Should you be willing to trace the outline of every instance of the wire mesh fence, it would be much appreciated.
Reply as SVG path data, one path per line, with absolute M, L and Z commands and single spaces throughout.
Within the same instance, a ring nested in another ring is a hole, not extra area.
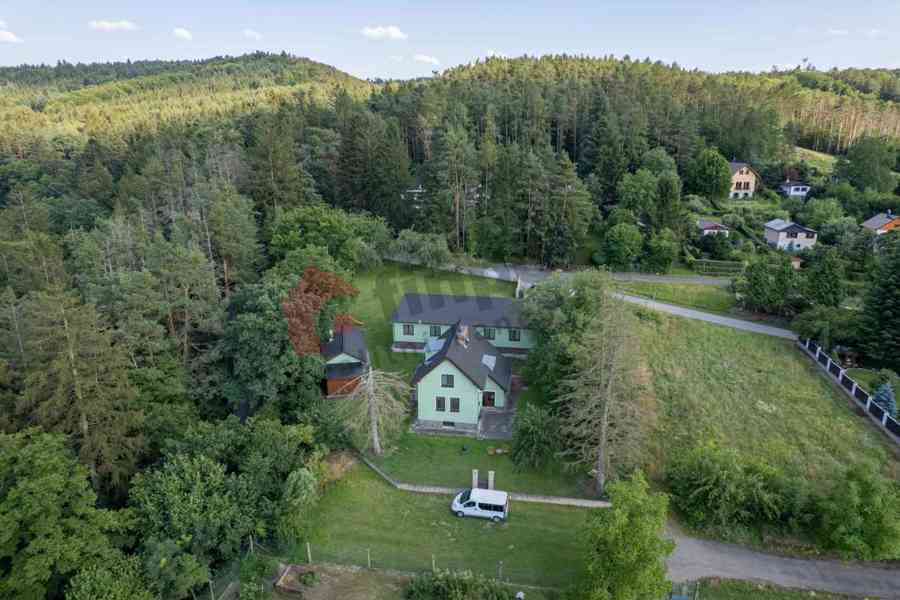
M 468 571 L 505 582 L 540 587 L 563 587 L 574 581 L 577 576 L 577 568 L 573 568 L 571 572 L 544 572 L 534 569 L 533 565 L 516 563 L 515 552 L 511 550 L 509 557 L 499 561 L 485 560 L 478 559 L 478 548 L 473 548 L 470 553 L 461 553 L 454 555 L 412 555 L 387 552 L 382 549 L 360 546 L 340 548 L 321 544 L 311 544 L 303 548 L 302 562 L 321 563 L 328 563 L 407 573 L 419 573 L 435 570 Z

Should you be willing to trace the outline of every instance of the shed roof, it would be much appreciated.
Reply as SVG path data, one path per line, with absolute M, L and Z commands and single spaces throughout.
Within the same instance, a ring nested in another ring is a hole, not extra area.
M 699 219 L 697 222 L 699 228 L 705 230 L 711 229 L 724 230 L 729 229 L 724 225 L 718 222 L 703 219 Z
M 326 361 L 342 354 L 346 354 L 357 359 L 363 363 L 369 363 L 369 356 L 364 336 L 362 332 L 357 328 L 349 325 L 344 325 L 337 328 L 331 340 L 321 345 L 321 353 Z
M 412 381 L 413 386 L 445 360 L 449 360 L 456 367 L 480 389 L 485 389 L 488 377 L 505 391 L 510 391 L 512 370 L 510 360 L 501 354 L 499 350 L 477 333 L 473 327 L 458 322 L 448 329 L 441 337 L 444 341 L 440 350 L 427 359 L 416 368 Z M 463 327 L 468 327 L 468 342 L 465 346 L 457 337 Z
M 407 293 L 401 299 L 391 318 L 392 322 L 416 322 L 447 325 L 451 325 L 461 321 L 470 325 L 479 326 L 524 328 L 524 322 L 521 317 L 519 304 L 515 299 L 499 297 L 479 296 L 460 296 L 452 295 Z

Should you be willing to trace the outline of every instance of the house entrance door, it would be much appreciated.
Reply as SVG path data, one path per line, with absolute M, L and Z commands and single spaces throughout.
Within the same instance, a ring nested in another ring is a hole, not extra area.
M 490 391 L 484 391 L 483 394 L 483 398 L 482 407 L 495 407 L 495 393 Z

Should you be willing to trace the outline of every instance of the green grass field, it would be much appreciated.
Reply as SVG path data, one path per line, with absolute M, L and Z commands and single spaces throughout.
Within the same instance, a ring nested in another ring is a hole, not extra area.
M 716 286 L 693 284 L 677 284 L 633 281 L 616 283 L 620 290 L 626 293 L 647 297 L 662 302 L 674 304 L 711 312 L 722 313 L 728 313 L 736 306 L 735 296 L 728 288 Z
M 899 468 L 881 435 L 862 418 L 852 412 L 847 401 L 789 341 L 694 321 L 656 314 L 653 319 L 645 319 L 641 329 L 643 362 L 641 370 L 650 390 L 646 400 L 653 415 L 655 431 L 649 460 L 652 470 L 658 469 L 674 451 L 707 441 L 713 441 L 759 459 L 784 472 L 823 485 L 828 483 L 824 476 L 852 464 L 867 463 L 883 468 L 895 477 Z
M 837 158 L 833 155 L 815 151 L 797 146 L 795 149 L 795 157 L 799 160 L 805 161 L 817 169 L 824 175 L 832 174 Z
M 366 565 L 368 549 L 374 568 L 408 571 L 430 570 L 433 556 L 437 567 L 458 570 L 466 569 L 492 576 L 498 576 L 501 560 L 503 578 L 519 583 L 562 587 L 573 581 L 578 574 L 581 557 L 578 536 L 588 513 L 584 510 L 547 505 L 512 503 L 509 522 L 497 525 L 485 520 L 454 517 L 449 510 L 450 497 L 415 494 L 394 489 L 363 465 L 357 465 L 326 490 L 313 517 L 310 544 L 313 560 L 346 564 Z M 294 559 L 304 560 L 305 546 Z
M 406 433 L 398 442 L 396 447 L 375 462 L 398 481 L 435 485 L 461 489 L 471 486 L 471 469 L 479 469 L 481 478 L 486 478 L 488 469 L 495 471 L 495 484 L 498 489 L 511 492 L 565 496 L 590 497 L 590 491 L 586 481 L 578 482 L 572 474 L 563 470 L 559 464 L 540 470 L 516 468 L 508 454 L 490 455 L 487 448 L 502 446 L 509 448 L 509 444 L 496 441 L 456 437 L 430 436 Z M 468 448 L 462 453 L 463 445 Z
M 405 376 L 411 377 L 413 370 L 423 357 L 417 353 L 394 353 L 390 351 L 392 333 L 390 317 L 404 293 L 410 292 L 463 295 L 480 295 L 512 297 L 515 291 L 515 284 L 461 274 L 411 267 L 394 263 L 388 263 L 381 267 L 361 274 L 352 281 L 360 292 L 351 308 L 352 315 L 362 322 L 373 364 L 376 368 L 400 372 Z

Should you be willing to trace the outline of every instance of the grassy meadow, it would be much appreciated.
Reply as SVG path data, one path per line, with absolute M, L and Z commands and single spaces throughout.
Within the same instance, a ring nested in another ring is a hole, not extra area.
M 450 497 L 409 493 L 394 489 L 363 465 L 355 465 L 327 489 L 314 514 L 309 541 L 313 560 L 343 564 L 366 565 L 368 551 L 374 568 L 407 571 L 431 570 L 433 555 L 437 568 L 460 570 L 466 569 L 492 576 L 499 575 L 501 560 L 503 579 L 527 584 L 563 587 L 576 578 L 582 560 L 578 535 L 589 512 L 582 509 L 536 504 L 513 503 L 508 522 L 499 524 L 480 519 L 455 517 L 449 511 Z M 297 560 L 304 560 L 304 547 L 298 550 Z
M 782 471 L 824 484 L 821 475 L 857 463 L 874 464 L 895 477 L 900 470 L 881 435 L 865 419 L 854 414 L 847 401 L 789 341 L 654 313 L 643 319 L 640 332 L 643 360 L 639 371 L 648 391 L 643 395 L 655 431 L 650 450 L 650 471 L 660 471 L 674 451 L 711 440 L 764 461 Z
M 718 313 L 729 313 L 736 305 L 735 295 L 726 287 L 697 284 L 680 284 L 632 281 L 630 282 L 620 282 L 616 285 L 622 292 L 645 297 L 662 302 Z

